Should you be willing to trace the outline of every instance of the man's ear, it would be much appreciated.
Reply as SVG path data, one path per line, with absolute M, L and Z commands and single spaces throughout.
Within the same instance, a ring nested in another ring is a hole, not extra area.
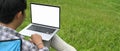
M 15 19 L 20 19 L 22 16 L 22 11 L 18 12 L 15 16 Z

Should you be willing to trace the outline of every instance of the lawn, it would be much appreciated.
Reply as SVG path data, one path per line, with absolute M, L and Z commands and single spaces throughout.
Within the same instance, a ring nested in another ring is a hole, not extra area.
M 56 5 L 61 7 L 61 23 L 60 27 L 61 26 L 60 30 L 57 34 L 62 38 L 68 43 L 75 47 L 78 51 L 120 51 L 120 0 L 26 0 L 28 1 L 27 4 L 28 2 L 28 7 L 26 11 L 26 19 L 22 25 L 17 30 L 19 31 L 24 28 L 24 27 L 30 23 L 30 6 L 29 8 L 30 2 L 40 3 L 43 4 Z M 54 51 L 53 49 L 52 51 Z

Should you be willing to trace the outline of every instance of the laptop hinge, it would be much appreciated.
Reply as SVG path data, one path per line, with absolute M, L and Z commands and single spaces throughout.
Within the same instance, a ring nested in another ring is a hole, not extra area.
M 56 27 L 45 25 L 35 23 L 31 23 L 38 26 L 40 26 L 50 28 L 54 29 L 58 29 L 60 28 Z

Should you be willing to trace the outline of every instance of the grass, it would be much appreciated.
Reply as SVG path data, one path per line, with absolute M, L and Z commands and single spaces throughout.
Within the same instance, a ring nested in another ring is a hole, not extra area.
M 61 7 L 61 28 L 59 32 L 57 34 L 62 38 L 68 43 L 73 46 L 79 51 L 120 51 L 120 42 L 119 44 L 120 40 L 120 1 L 118 0 L 27 0 L 28 2 L 28 9 L 26 11 L 26 17 L 27 17 L 25 21 L 20 27 L 19 29 L 18 27 L 18 31 L 19 31 L 25 27 L 26 25 L 30 23 L 30 15 L 29 6 L 30 2 L 40 3 L 44 4 L 57 5 Z M 51 50 L 54 51 L 56 50 Z

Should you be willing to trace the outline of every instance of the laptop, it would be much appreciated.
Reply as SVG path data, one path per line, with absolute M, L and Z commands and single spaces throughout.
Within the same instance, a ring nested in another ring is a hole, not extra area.
M 60 18 L 59 20 L 60 14 L 60 7 L 59 6 L 55 6 L 42 4 L 31 3 L 30 5 L 31 7 L 30 6 L 31 10 L 31 16 L 32 22 L 22 30 L 19 32 L 21 34 L 27 36 L 31 36 L 33 34 L 37 34 L 41 35 L 43 40 L 49 41 L 56 33 L 60 28 L 60 23 L 59 25 L 60 21 Z

